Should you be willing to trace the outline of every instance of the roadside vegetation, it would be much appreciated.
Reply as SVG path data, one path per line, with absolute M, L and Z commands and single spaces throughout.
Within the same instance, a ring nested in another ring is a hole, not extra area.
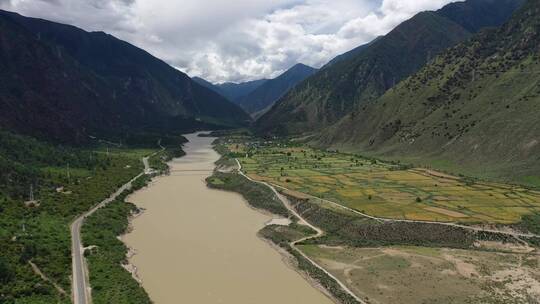
M 311 242 L 333 245 L 343 245 L 357 247 L 385 246 L 387 245 L 402 244 L 467 248 L 471 247 L 475 240 L 475 234 L 463 229 L 447 226 L 428 224 L 393 222 L 381 222 L 334 208 L 313 200 L 301 201 L 290 197 L 294 208 L 309 222 L 327 232 L 322 238 L 312 240 Z
M 91 248 L 85 252 L 90 274 L 90 283 L 92 290 L 93 303 L 100 304 L 117 303 L 121 304 L 138 303 L 151 303 L 147 293 L 122 265 L 128 264 L 127 257 L 128 249 L 118 237 L 128 231 L 129 217 L 139 212 L 135 205 L 125 201 L 126 197 L 131 193 L 145 186 L 149 180 L 149 176 L 143 176 L 134 183 L 131 191 L 125 193 L 105 207 L 99 210 L 86 221 L 81 233 L 84 245 Z
M 156 151 L 158 138 L 154 138 L 146 144 L 139 144 L 132 147 L 121 146 L 96 140 L 85 147 L 79 148 L 46 143 L 27 137 L 0 131 L 0 207 L 0 288 L 0 303 L 69 303 L 71 294 L 71 245 L 69 225 L 76 217 L 104 199 L 143 170 L 142 157 Z M 45 276 L 64 290 L 66 294 L 59 292 L 51 283 L 44 280 L 32 269 L 30 262 L 34 263 Z M 30 201 L 32 191 L 35 201 Z
M 537 214 L 528 215 L 524 216 L 521 223 L 522 228 L 525 230 L 531 231 L 533 233 L 540 235 L 540 213 L 535 213 Z
M 521 222 L 517 225 L 519 230 L 520 229 L 525 231 L 529 231 L 537 235 L 540 235 L 540 212 L 538 213 L 524 216 Z M 530 240 L 531 243 L 540 248 L 540 240 L 539 238 L 535 238 Z
M 82 229 L 83 244 L 91 249 L 85 252 L 88 264 L 92 289 L 93 303 L 98 304 L 118 303 L 123 304 L 138 303 L 142 304 L 152 303 L 147 293 L 128 270 L 124 267 L 129 264 L 128 257 L 128 249 L 118 237 L 128 232 L 129 226 L 129 218 L 140 212 L 135 205 L 126 201 L 127 196 L 132 193 L 146 186 L 151 179 L 150 175 L 145 175 L 133 182 L 131 189 L 87 219 Z M 167 173 L 168 169 L 167 162 L 173 158 L 180 157 L 186 154 L 181 147 L 185 140 L 176 140 L 169 142 L 159 142 L 162 149 L 149 158 L 149 166 L 158 174 Z
M 163 146 L 163 150 L 160 151 L 154 155 L 150 157 L 149 161 L 149 165 L 152 169 L 162 173 L 167 173 L 169 169 L 167 162 L 174 158 L 178 158 L 184 156 L 185 154 L 180 145 L 175 145 L 171 146 Z

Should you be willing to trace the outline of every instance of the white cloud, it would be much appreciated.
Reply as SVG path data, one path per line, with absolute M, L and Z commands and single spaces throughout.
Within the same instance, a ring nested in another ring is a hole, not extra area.
M 139 46 L 193 76 L 198 75 L 215 82 L 228 81 L 242 81 L 265 77 L 273 77 L 299 62 L 319 67 L 335 56 L 386 33 L 398 24 L 420 11 L 439 8 L 453 0 L 233 0 L 12 0 L 0 0 L 0 8 L 16 11 L 22 14 L 75 25 L 88 30 L 100 30 L 108 32 Z

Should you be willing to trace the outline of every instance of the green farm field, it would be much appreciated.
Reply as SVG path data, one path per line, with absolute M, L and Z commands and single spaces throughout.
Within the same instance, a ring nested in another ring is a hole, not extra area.
M 421 168 L 409 168 L 396 163 L 385 163 L 355 155 L 336 152 L 321 151 L 301 146 L 292 147 L 273 143 L 244 143 L 228 143 L 228 149 L 237 155 L 245 173 L 256 180 L 263 180 L 282 187 L 332 201 L 367 214 L 383 218 L 464 223 L 471 224 L 511 224 L 519 222 L 523 216 L 540 212 L 540 193 L 523 187 L 497 183 L 479 182 L 465 178 L 456 177 Z

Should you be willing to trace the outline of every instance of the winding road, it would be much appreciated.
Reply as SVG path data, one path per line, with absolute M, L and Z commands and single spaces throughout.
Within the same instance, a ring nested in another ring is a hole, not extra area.
M 317 232 L 315 234 L 289 243 L 290 247 L 301 255 L 307 260 L 314 266 L 323 272 L 328 276 L 338 283 L 342 289 L 352 297 L 359 303 L 364 304 L 368 304 L 354 293 L 343 283 L 336 277 L 321 266 L 308 256 L 301 250 L 296 245 L 307 240 L 318 238 L 324 235 L 324 231 L 310 223 L 304 218 L 293 208 L 288 199 L 277 191 L 273 186 L 268 183 L 254 180 L 242 172 L 242 167 L 240 162 L 236 159 L 238 167 L 238 172 L 247 179 L 255 183 L 261 184 L 266 186 L 271 189 L 274 193 L 280 200 L 283 204 L 294 216 L 299 219 L 300 223 L 301 223 Z
M 70 228 L 71 232 L 72 248 L 72 295 L 74 304 L 91 304 L 92 300 L 91 289 L 89 281 L 89 274 L 84 255 L 85 248 L 83 246 L 81 239 L 81 228 L 84 223 L 85 219 L 93 214 L 101 208 L 112 202 L 125 191 L 131 188 L 133 182 L 142 176 L 154 173 L 154 172 L 149 165 L 149 158 L 164 150 L 163 146 L 161 150 L 141 159 L 144 165 L 144 171 L 122 186 L 108 198 L 104 200 L 88 211 L 80 216 L 72 223 Z
M 288 199 L 277 191 L 276 188 L 291 191 L 291 190 L 281 186 L 255 180 L 245 174 L 242 170 L 242 166 L 239 160 L 235 158 L 238 168 L 238 173 L 253 182 L 264 185 L 271 189 L 289 211 L 304 224 L 317 232 L 317 234 L 291 242 L 290 246 L 315 266 L 337 282 L 341 287 L 345 291 L 360 303 L 365 304 L 367 303 L 361 299 L 352 292 L 347 286 L 300 250 L 296 245 L 307 240 L 318 238 L 324 235 L 324 231 L 317 227 L 311 224 L 306 220 L 293 208 Z M 413 223 L 432 224 L 456 227 L 478 232 L 498 233 L 511 236 L 519 240 L 519 237 L 534 238 L 540 238 L 540 235 L 508 231 L 503 231 L 492 229 L 487 229 L 479 227 L 475 227 L 451 223 L 428 221 L 405 220 L 382 218 L 372 216 L 334 202 L 304 193 L 303 194 L 315 199 L 325 202 L 339 208 L 343 209 L 361 216 L 366 217 L 381 222 L 400 222 Z

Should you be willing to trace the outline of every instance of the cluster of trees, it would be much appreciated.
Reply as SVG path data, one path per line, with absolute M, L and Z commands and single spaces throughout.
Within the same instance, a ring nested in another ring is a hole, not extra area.
M 366 246 L 395 245 L 404 245 L 441 246 L 459 248 L 467 248 L 471 247 L 475 240 L 475 234 L 467 230 L 450 226 L 416 223 L 388 222 L 382 223 L 371 219 L 351 215 L 320 207 L 316 204 L 309 202 L 298 200 L 291 197 L 290 200 L 295 202 L 294 206 L 302 216 L 315 225 L 327 232 L 326 236 L 321 241 L 339 245 L 345 245 L 361 247 Z
M 536 234 L 540 235 L 540 213 L 535 213 L 537 214 L 533 214 L 527 215 L 522 218 L 522 222 L 521 224 L 524 229 L 533 233 Z
M 123 141 L 126 145 L 130 147 L 145 148 L 155 149 L 159 144 L 164 147 L 180 147 L 187 142 L 186 138 L 180 135 L 162 134 L 158 133 L 144 132 L 138 132 L 140 133 L 129 134 L 125 135 Z
M 251 205 L 255 208 L 265 210 L 284 217 L 288 217 L 290 216 L 289 212 L 282 203 L 269 188 L 263 185 L 252 182 L 239 174 L 215 172 L 213 175 L 206 180 L 209 187 L 224 190 L 236 192 L 240 193 L 248 202 Z
M 67 168 L 67 166 L 86 170 L 105 169 L 110 165 L 110 160 L 104 156 L 87 149 L 76 148 L 64 146 L 58 146 L 42 142 L 32 138 L 14 134 L 0 130 L 0 183 L 1 187 L 0 191 L 6 196 L 12 197 L 20 200 L 28 197 L 29 188 L 32 184 L 36 189 L 40 186 L 51 186 L 46 183 L 51 180 L 51 173 L 46 170 L 48 168 Z

